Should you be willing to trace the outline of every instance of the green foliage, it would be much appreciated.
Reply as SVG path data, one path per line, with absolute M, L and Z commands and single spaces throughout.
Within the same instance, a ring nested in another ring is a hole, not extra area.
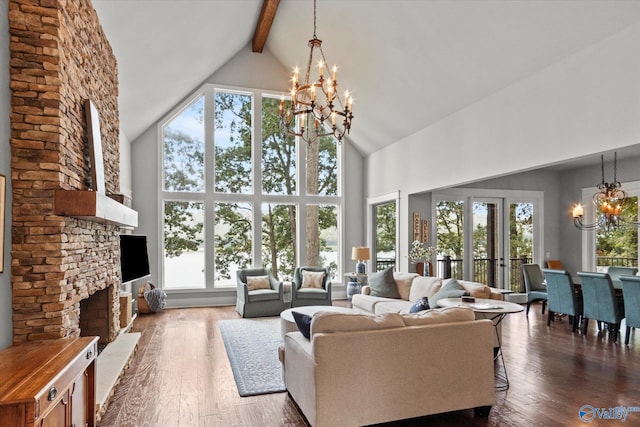
M 166 256 L 171 257 L 178 256 L 186 251 L 197 251 L 203 242 L 202 236 L 203 224 L 200 219 L 204 204 L 195 202 L 189 202 L 167 201 L 164 206 L 164 246 Z
M 391 202 L 378 205 L 375 207 L 376 211 L 376 248 L 378 252 L 395 252 L 396 240 L 396 202 Z
M 596 234 L 597 246 L 596 254 L 598 258 L 629 258 L 637 261 L 638 251 L 638 229 L 634 227 L 623 227 L 616 229 L 613 228 L 609 230 L 599 228 Z M 632 197 L 624 207 L 622 214 L 622 218 L 624 222 L 638 222 L 638 212 L 637 197 Z M 601 260 L 598 265 L 612 265 L 612 260 Z
M 533 252 L 533 204 L 529 203 L 513 203 L 509 206 L 510 212 L 510 258 L 515 258 L 524 255 L 532 256 Z
M 460 201 L 441 201 L 437 203 L 436 211 L 437 233 L 437 246 L 439 254 L 448 255 L 455 259 L 463 259 L 463 229 L 464 207 L 464 202 Z
M 215 143 L 215 191 L 229 193 L 250 193 L 252 186 L 252 171 L 251 167 L 252 149 L 251 127 L 252 107 L 251 96 L 233 93 L 215 92 L 215 112 L 214 117 L 216 132 L 216 139 L 221 139 Z M 228 133 L 228 142 L 223 138 Z

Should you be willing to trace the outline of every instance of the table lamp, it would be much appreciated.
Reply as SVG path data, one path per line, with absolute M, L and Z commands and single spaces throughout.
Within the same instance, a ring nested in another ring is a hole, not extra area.
M 356 269 L 356 274 L 366 274 L 366 266 L 365 261 L 370 259 L 370 252 L 368 247 L 352 247 L 352 260 L 357 260 Z

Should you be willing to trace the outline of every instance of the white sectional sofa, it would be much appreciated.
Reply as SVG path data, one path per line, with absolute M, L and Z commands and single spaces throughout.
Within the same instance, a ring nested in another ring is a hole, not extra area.
M 363 286 L 361 294 L 353 295 L 352 302 L 353 309 L 360 313 L 369 314 L 379 314 L 388 312 L 397 313 L 408 313 L 412 305 L 417 301 L 423 297 L 433 297 L 449 279 L 442 279 L 437 277 L 425 276 L 421 276 L 415 273 L 394 272 L 393 277 L 397 285 L 400 298 L 398 299 L 381 297 L 371 295 L 371 290 L 369 286 Z M 487 298 L 501 300 L 503 299 L 503 295 L 495 289 L 480 283 L 461 280 L 456 281 L 472 296 L 479 298 Z
M 287 333 L 284 340 L 283 367 L 286 388 L 311 425 L 316 427 L 361 426 L 471 408 L 475 408 L 477 415 L 487 416 L 494 401 L 494 368 L 491 340 L 494 330 L 490 320 L 476 320 L 471 309 L 454 307 L 403 315 L 388 313 L 376 316 L 325 312 L 317 313 L 311 321 L 311 336 L 309 340 L 299 332 Z

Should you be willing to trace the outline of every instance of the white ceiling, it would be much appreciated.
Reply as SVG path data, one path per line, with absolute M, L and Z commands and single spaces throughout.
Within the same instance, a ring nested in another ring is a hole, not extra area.
M 340 84 L 353 92 L 355 117 L 349 141 L 368 154 L 418 131 L 459 110 L 635 23 L 640 21 L 640 0 L 318 0 L 317 35 L 322 40 L 327 62 L 340 65 Z M 127 138 L 133 140 L 251 41 L 263 0 L 92 0 L 119 63 L 121 127 Z M 281 0 L 266 47 L 285 67 L 304 64 L 308 55 L 307 41 L 313 33 L 313 1 Z M 283 76 L 282 85 L 286 91 L 288 76 Z

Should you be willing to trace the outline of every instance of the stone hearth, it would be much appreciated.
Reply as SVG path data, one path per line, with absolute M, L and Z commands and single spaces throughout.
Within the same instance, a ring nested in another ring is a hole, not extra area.
M 118 80 L 116 59 L 89 0 L 9 0 L 11 119 L 11 175 L 13 194 L 12 217 L 12 266 L 13 342 L 74 337 L 81 335 L 98 334 L 104 343 L 114 340 L 120 328 L 119 318 L 120 308 L 119 226 L 55 214 L 54 203 L 56 190 L 92 190 L 84 101 L 91 98 L 99 112 L 106 195 L 119 193 L 119 151 Z M 81 302 L 93 295 L 107 303 L 107 308 L 91 308 L 93 302 Z M 107 326 L 97 327 L 96 322 L 107 322 Z M 94 317 L 94 311 L 100 313 L 100 320 Z

